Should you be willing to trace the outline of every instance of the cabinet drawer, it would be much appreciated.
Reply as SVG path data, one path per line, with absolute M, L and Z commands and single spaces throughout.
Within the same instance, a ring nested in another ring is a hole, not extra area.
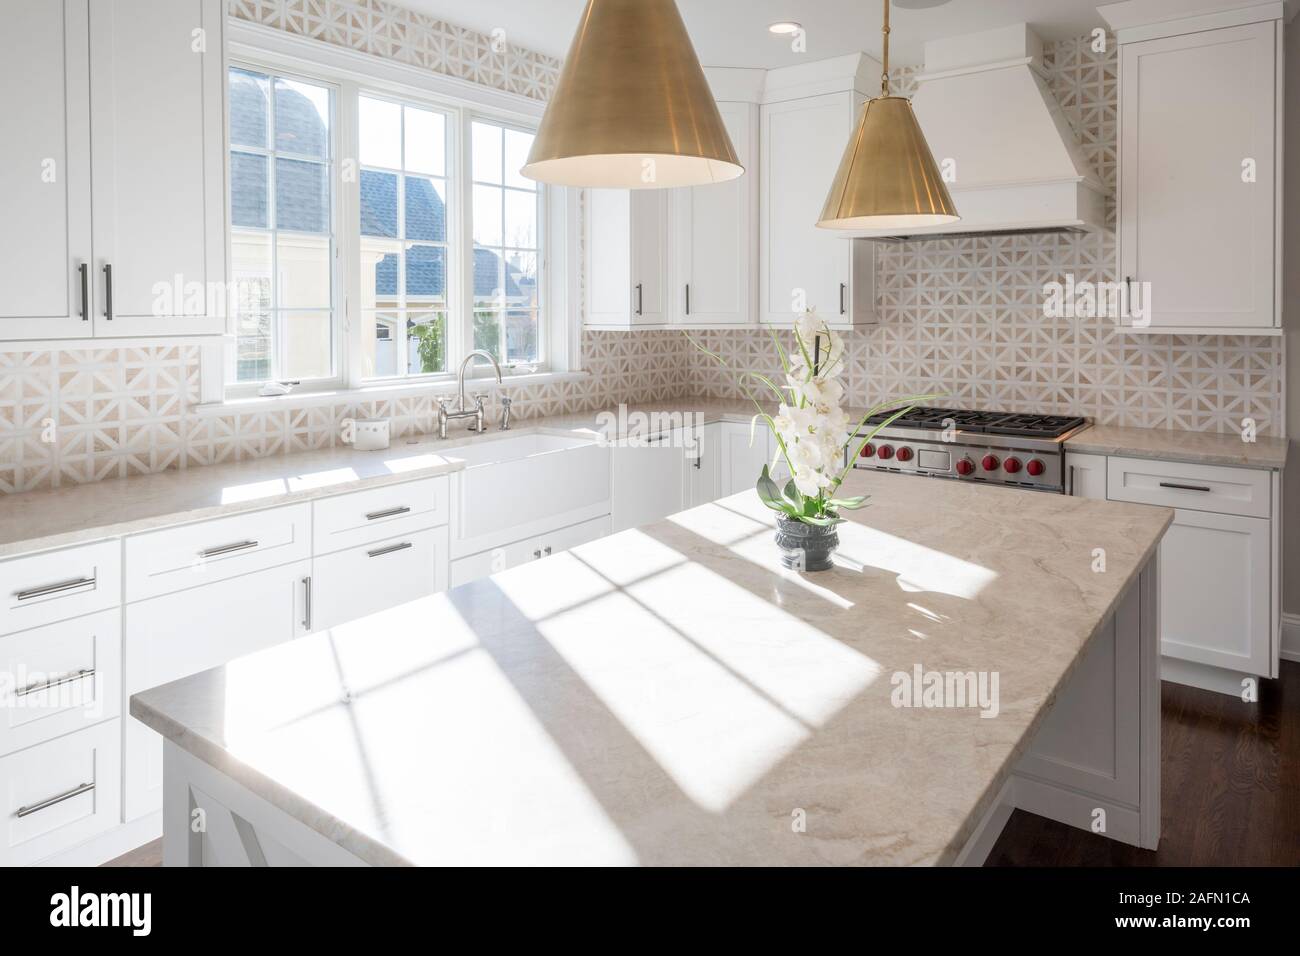
M 75 548 L 22 557 L 0 562 L 0 593 L 3 597 L 0 613 L 0 635 L 118 606 L 121 602 L 121 543 L 117 539 Z
M 244 514 L 130 537 L 126 542 L 126 600 L 130 602 L 218 581 L 310 557 L 310 504 L 304 504 Z
M 448 532 L 445 526 L 370 543 L 356 548 L 317 558 L 313 561 L 311 630 L 321 630 L 401 604 L 444 589 L 446 585 Z
M 1157 505 L 1173 508 L 1265 518 L 1271 515 L 1271 473 L 1264 470 L 1116 457 L 1109 457 L 1108 463 L 1107 495 L 1109 499 Z
M 315 554 L 324 554 L 421 529 L 446 524 L 448 520 L 448 479 L 440 477 L 386 486 L 350 494 L 318 500 L 313 503 L 313 546 Z
M 456 587 L 495 574 L 536 559 L 535 551 L 540 556 L 540 547 L 535 539 L 530 538 L 460 558 L 450 563 L 449 587 Z
M 118 824 L 120 812 L 120 725 L 114 719 L 0 758 L 0 816 L 4 820 L 0 851 L 0 867 L 32 864 L 72 847 Z
M 22 749 L 118 715 L 120 684 L 120 610 L 116 608 L 0 638 L 0 756 Z

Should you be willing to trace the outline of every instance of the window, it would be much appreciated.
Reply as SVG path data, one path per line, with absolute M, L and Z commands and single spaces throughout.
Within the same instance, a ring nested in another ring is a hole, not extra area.
M 236 336 L 229 382 L 255 383 L 273 379 L 328 379 L 336 375 L 334 302 L 335 262 L 333 171 L 334 91 L 326 85 L 244 68 L 230 68 L 229 75 L 232 276 L 237 300 L 233 308 Z
M 535 137 L 532 133 L 476 118 L 471 124 L 473 297 L 472 347 L 487 351 L 503 363 L 538 363 L 541 353 L 539 317 L 540 199 L 537 183 L 520 175 Z
M 437 111 L 362 95 L 358 107 L 360 144 L 359 182 L 362 355 L 364 378 L 437 373 L 448 369 L 448 279 L 451 262 L 448 234 L 448 115 Z

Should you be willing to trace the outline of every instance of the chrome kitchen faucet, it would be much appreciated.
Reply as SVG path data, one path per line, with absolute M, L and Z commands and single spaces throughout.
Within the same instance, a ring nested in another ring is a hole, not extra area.
M 475 408 L 466 409 L 465 376 L 467 368 L 476 357 L 486 358 L 494 367 L 497 384 L 502 384 L 502 377 L 500 367 L 496 359 L 488 352 L 481 350 L 473 350 L 466 355 L 460 366 L 458 374 L 458 402 L 456 410 L 450 410 L 440 398 L 438 405 L 439 437 L 444 440 L 447 436 L 447 424 L 450 419 L 473 418 L 474 422 L 467 429 L 480 434 L 486 430 L 484 419 L 484 395 L 475 396 Z M 499 428 L 507 431 L 510 427 L 511 403 L 510 397 L 501 397 L 502 413 Z

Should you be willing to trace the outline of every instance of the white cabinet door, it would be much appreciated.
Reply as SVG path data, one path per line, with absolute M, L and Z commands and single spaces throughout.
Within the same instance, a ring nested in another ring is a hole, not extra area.
M 536 559 L 541 556 L 541 547 L 534 538 L 528 538 L 453 560 L 450 564 L 449 587 L 456 587 Z
M 747 102 L 722 102 L 717 105 L 746 174 L 726 182 L 673 190 L 674 245 L 676 268 L 672 314 L 678 324 L 702 327 L 730 326 L 752 323 L 755 317 L 753 286 L 756 232 L 753 226 L 757 177 L 753 164 L 757 131 L 757 107 Z
M 96 336 L 220 333 L 225 329 L 224 307 L 217 292 L 226 282 L 223 29 L 225 10 L 224 0 L 94 0 L 90 16 L 90 58 L 93 158 L 92 170 Z
M 727 422 L 720 425 L 719 474 L 719 496 L 723 497 L 745 491 L 753 491 L 763 466 L 770 463 L 769 449 L 770 432 L 764 423 L 757 423 L 752 430 L 750 425 Z
M 593 189 L 588 191 L 587 231 L 588 325 L 607 328 L 625 328 L 663 325 L 667 319 L 665 315 L 667 199 L 666 190 L 625 190 Z
M 129 714 L 130 695 L 219 665 L 307 632 L 303 625 L 307 612 L 307 583 L 312 572 L 309 560 L 298 562 L 139 602 L 126 606 L 124 645 L 123 714 Z M 124 771 L 126 820 L 135 819 L 161 807 L 162 788 L 162 738 L 139 721 L 126 717 Z
M 613 446 L 612 530 L 616 532 L 653 522 L 682 510 L 686 505 L 685 450 L 671 431 L 650 438 L 625 441 Z
M 405 534 L 316 558 L 313 562 L 311 631 L 319 631 L 396 606 L 445 589 L 448 560 L 448 529 L 443 526 Z
M 1271 581 L 1270 520 L 1179 509 L 1161 544 L 1159 558 L 1161 652 L 1167 656 L 1258 675 L 1271 673 L 1270 585 Z
M 0 230 L 0 340 L 55 338 L 91 335 L 90 271 L 91 264 L 90 173 L 90 90 L 87 55 L 89 13 L 87 0 L 48 0 L 6 5 L 4 29 L 0 31 L 0 201 L 4 225 Z
M 555 555 L 608 535 L 611 527 L 610 518 L 606 516 L 541 535 L 535 541 L 536 547 L 533 557 L 537 559 Z
M 847 91 L 769 104 L 762 106 L 760 218 L 760 318 L 765 322 L 788 324 L 801 304 L 813 309 L 832 326 L 874 323 L 874 246 L 863 240 L 849 240 L 832 230 L 819 229 L 816 225 L 855 121 L 860 95 Z
M 1120 281 L 1132 280 L 1151 290 L 1152 327 L 1273 327 L 1278 323 L 1275 296 L 1277 189 L 1277 24 L 1271 21 L 1126 44 L 1121 49 L 1120 216 Z
M 1107 499 L 1107 456 L 1083 453 L 1066 452 L 1065 459 L 1067 493 L 1072 496 L 1103 500 Z

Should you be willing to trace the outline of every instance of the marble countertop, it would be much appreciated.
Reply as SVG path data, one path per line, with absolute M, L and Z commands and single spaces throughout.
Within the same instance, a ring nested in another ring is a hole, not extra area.
M 1102 425 L 1093 425 L 1064 442 L 1068 450 L 1089 453 L 1279 470 L 1285 466 L 1289 442 L 1283 438 L 1260 437 L 1254 442 L 1244 442 L 1239 434 L 1204 433 L 1165 429 Z
M 671 416 L 666 422 L 697 414 L 701 423 L 724 420 L 749 421 L 747 401 L 687 400 L 632 405 L 627 415 L 594 411 L 521 420 L 506 434 L 494 429 L 479 437 L 454 424 L 446 441 L 429 434 L 396 440 L 388 450 L 365 452 L 346 446 L 98 482 L 55 489 L 0 496 L 0 558 L 47 549 L 91 542 L 166 526 L 227 515 L 461 470 L 465 463 L 443 453 L 453 447 L 538 431 L 597 431 L 610 438 L 640 432 L 654 415 Z
M 360 858 L 374 863 L 807 864 L 944 864 L 955 860 L 1089 642 L 1156 548 L 1173 515 L 1168 509 L 856 471 L 843 492 L 873 496 L 841 529 L 835 569 L 805 576 L 781 570 L 772 540 L 773 517 L 749 491 L 132 696 L 130 712 L 166 737 Z M 925 670 L 998 673 L 998 714 L 986 719 L 977 708 L 901 708 L 892 705 L 893 674 Z M 1106 572 L 1092 571 L 1096 547 L 1106 549 Z

